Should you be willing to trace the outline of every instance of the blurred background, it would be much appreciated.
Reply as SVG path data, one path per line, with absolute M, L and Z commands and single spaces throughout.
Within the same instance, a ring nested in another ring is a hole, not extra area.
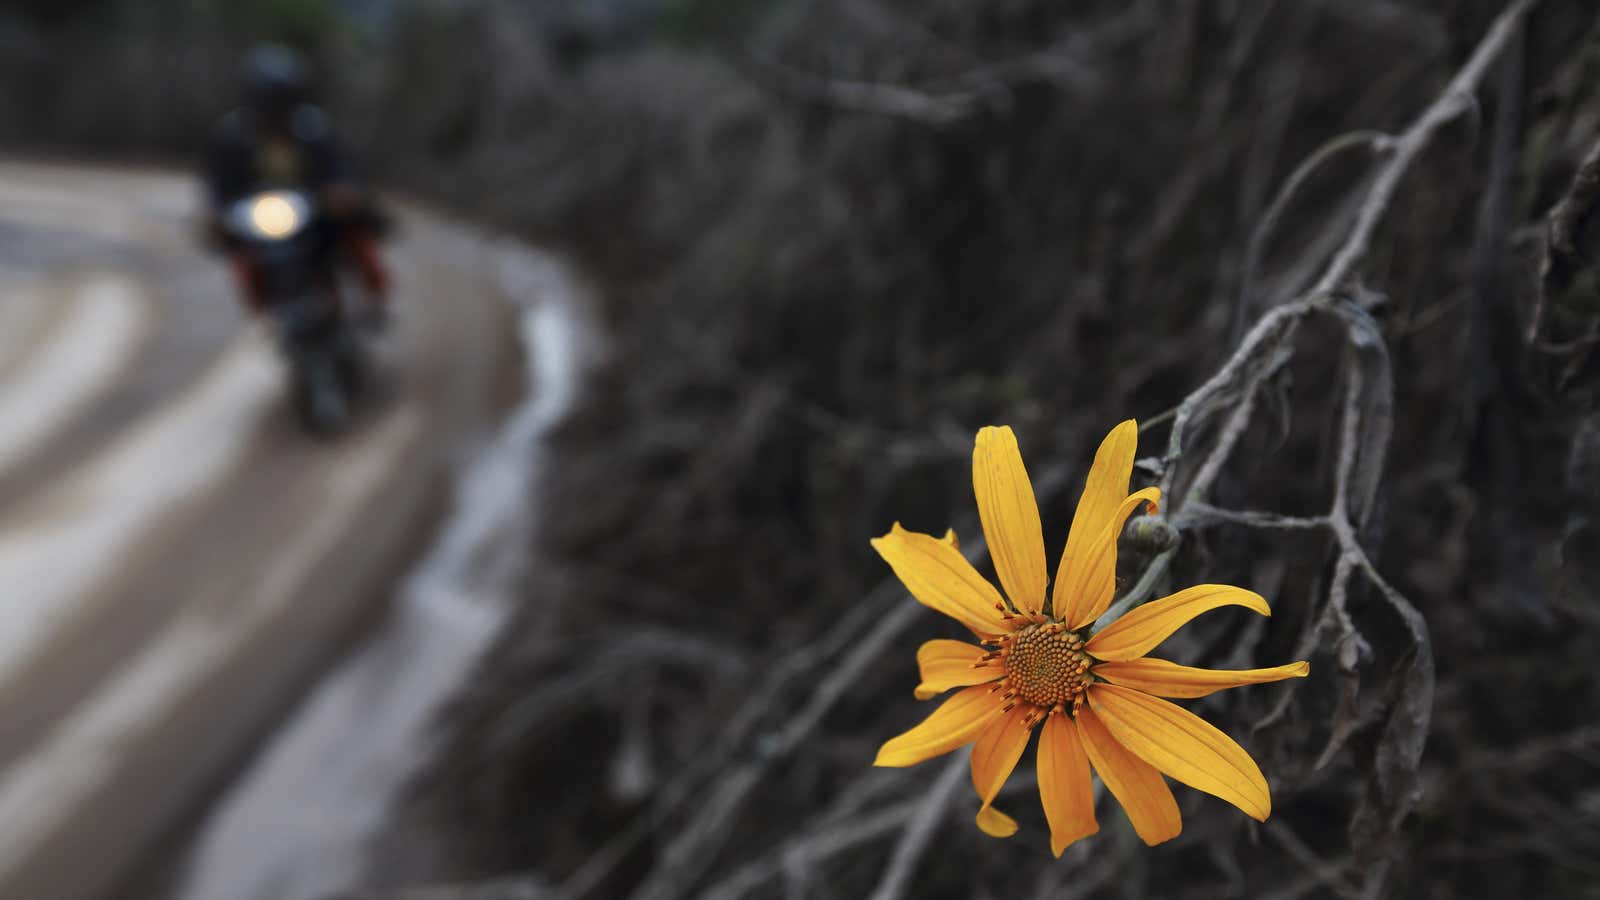
M 1599 342 L 1600 18 L 1589 0 L 982 2 L 886 0 L 344 0 L 10 0 L 0 12 L 0 897 L 13 898 L 399 898 L 1600 897 L 1600 622 Z M 963 760 L 874 770 L 875 748 L 929 711 L 912 698 L 917 644 L 958 628 L 907 600 L 866 541 L 891 525 L 978 538 L 969 456 L 979 426 L 1012 424 L 1038 489 L 1053 560 L 1098 439 L 1130 416 L 1144 423 L 1136 485 L 1170 477 L 1169 527 L 1138 521 L 1122 543 L 1122 589 L 1160 593 L 1211 580 L 1259 590 L 1276 615 L 1212 612 L 1161 649 L 1182 663 L 1239 669 L 1310 658 L 1312 677 L 1188 703 L 1250 750 L 1273 784 L 1274 816 L 1264 825 L 1182 787 L 1183 835 L 1146 849 L 1109 796 L 1100 799 L 1101 832 L 1054 861 L 1028 763 L 1002 795 L 1023 830 L 1005 842 L 978 833 Z M 296 425 L 268 331 L 244 314 L 224 260 L 207 242 L 198 173 L 218 120 L 239 102 L 238 62 L 261 40 L 296 49 L 315 73 L 312 97 L 392 213 L 393 322 L 373 344 L 377 387 L 348 430 L 320 440 Z M 1292 332 L 1249 329 L 1309 290 L 1371 225 L 1370 242 Z M 1276 526 L 1327 512 L 1343 490 L 1373 573 L 1352 567 L 1329 528 Z M 1164 458 L 1177 406 L 1221 370 L 1220 387 L 1184 414 L 1183 455 Z

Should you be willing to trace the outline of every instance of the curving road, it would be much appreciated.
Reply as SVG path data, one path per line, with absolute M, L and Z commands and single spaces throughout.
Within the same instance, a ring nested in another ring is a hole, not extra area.
M 192 239 L 196 191 L 186 175 L 0 162 L 0 897 L 69 900 L 102 896 L 163 837 L 196 811 L 351 636 L 375 615 L 388 585 L 421 538 L 454 461 L 492 428 L 516 387 L 505 371 L 515 348 L 508 304 L 480 245 L 464 228 L 408 210 L 389 254 L 397 283 L 396 324 L 381 350 L 381 388 L 356 429 L 330 444 L 310 440 L 295 424 L 282 395 L 279 365 L 264 332 L 242 319 L 219 261 L 200 253 Z

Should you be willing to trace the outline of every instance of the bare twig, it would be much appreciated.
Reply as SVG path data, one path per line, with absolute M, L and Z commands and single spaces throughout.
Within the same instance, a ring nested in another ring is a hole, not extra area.
M 1085 842 L 1069 849 L 1061 860 L 1043 870 L 1033 893 L 1034 900 L 1074 900 L 1101 895 L 1101 889 L 1109 882 L 1125 874 L 1126 860 L 1113 852 L 1090 852 L 1090 845 Z
M 1600 138 L 1596 138 L 1578 168 L 1566 192 L 1551 210 L 1547 218 L 1545 249 L 1541 261 L 1539 287 L 1525 337 L 1528 343 L 1537 343 L 1549 294 L 1564 287 L 1571 278 L 1573 269 L 1584 262 L 1576 241 L 1580 226 L 1600 199 Z
M 747 53 L 742 58 L 752 72 L 780 93 L 844 111 L 897 118 L 935 127 L 945 127 L 974 116 L 988 105 L 1008 103 L 1013 88 L 1028 83 L 1045 83 L 1080 96 L 1099 92 L 1104 76 L 1082 59 L 1092 53 L 1101 53 L 1148 30 L 1159 21 L 1159 3 L 1142 0 L 1100 24 L 1069 34 L 1065 39 L 1036 52 L 973 67 L 961 73 L 912 86 L 808 73 L 775 60 Z
M 1189 527 L 1205 527 L 1214 524 L 1235 524 L 1254 528 L 1292 530 L 1312 529 L 1329 527 L 1331 523 L 1327 516 L 1297 517 L 1262 511 L 1223 509 L 1198 500 L 1191 500 L 1185 507 L 1184 523 Z
M 1345 607 L 1352 583 L 1371 583 L 1406 625 L 1416 683 L 1393 702 L 1379 742 L 1397 771 L 1414 770 L 1427 729 L 1432 671 L 1426 624 L 1418 611 L 1377 572 L 1361 542 L 1360 526 L 1368 515 L 1388 437 L 1382 400 L 1390 387 L 1357 364 L 1348 368 L 1330 512 L 1312 518 L 1220 509 L 1205 501 L 1251 421 L 1258 393 L 1289 360 L 1300 323 L 1313 313 L 1341 314 L 1351 346 L 1361 348 L 1372 336 L 1350 313 L 1352 281 L 1405 173 L 1438 131 L 1457 114 L 1534 0 L 1517 0 L 1508 7 L 1443 93 L 1397 138 L 1357 135 L 1324 154 L 1363 144 L 1387 151 L 1364 188 L 1351 226 L 1313 289 L 1262 314 L 1229 358 L 1174 410 L 1161 474 L 1169 521 L 1187 529 L 1225 522 L 1259 528 L 1329 531 L 1338 546 L 1324 619 L 1348 636 L 1356 632 Z M 593 891 L 628 850 L 672 824 L 672 833 L 631 895 L 636 900 L 675 900 L 694 892 L 731 836 L 741 809 L 778 763 L 806 744 L 867 668 L 924 613 L 892 580 L 873 592 L 849 620 L 840 622 L 769 676 L 729 723 L 726 739 L 660 793 L 657 803 L 564 885 L 558 895 L 570 900 Z M 733 898 L 778 875 L 791 852 L 811 859 L 900 831 L 901 838 L 879 888 L 884 897 L 899 896 L 927 845 L 929 834 L 949 800 L 937 789 L 930 796 L 881 814 L 871 826 L 820 831 L 748 865 L 718 887 Z M 936 97 L 889 86 L 824 84 L 832 98 L 940 121 L 964 114 L 976 100 L 961 92 Z M 1152 594 L 1175 556 L 1171 548 L 1155 556 L 1113 612 L 1121 612 Z M 1268 217 L 1277 218 L 1322 158 L 1303 163 L 1280 192 Z M 1203 458 L 1189 443 L 1201 425 L 1222 420 Z M 1059 468 L 1036 479 L 1039 496 L 1046 497 L 1066 479 Z M 1403 797 L 1384 808 L 1391 825 L 1408 812 L 1413 801 Z M 1253 239 L 1256 266 L 1271 229 L 1265 226 Z M 948 791 L 959 770 L 953 761 L 938 781 Z M 964 547 L 970 560 L 982 557 L 981 539 Z M 1182 476 L 1190 479 L 1181 496 L 1173 496 Z M 682 814 L 692 796 L 697 804 L 688 815 Z M 803 696 L 795 690 L 814 677 Z
M 814 864 L 825 861 L 835 855 L 881 839 L 906 825 L 917 813 L 923 804 L 917 801 L 908 801 L 865 814 L 846 823 L 831 824 L 790 840 L 773 852 L 736 869 L 701 895 L 702 900 L 738 900 L 779 875 L 796 861 Z
M 1315 286 L 1300 299 L 1268 310 L 1253 326 L 1236 349 L 1215 374 L 1178 405 L 1169 437 L 1161 486 L 1164 496 L 1172 497 L 1178 464 L 1184 457 L 1187 432 L 1215 412 L 1221 398 L 1231 392 L 1263 383 L 1261 372 L 1272 367 L 1261 361 L 1288 343 L 1298 322 L 1313 311 L 1332 309 L 1356 267 L 1364 259 L 1374 230 L 1389 206 L 1400 179 L 1436 131 L 1459 112 L 1496 56 L 1503 50 L 1536 0 L 1514 0 L 1495 22 L 1477 48 L 1441 94 L 1399 136 L 1388 141 L 1389 155 L 1382 161 L 1369 185 L 1352 230 Z M 1229 447 L 1235 431 L 1225 427 L 1222 444 Z M 1169 498 L 1168 518 L 1182 507 Z M 1215 472 L 1215 466 L 1202 463 L 1202 471 Z M 1369 135 L 1354 140 L 1376 140 Z M 1285 189 L 1279 197 L 1293 193 Z
M 1600 725 L 1585 725 L 1561 734 L 1536 736 L 1510 748 L 1486 748 L 1473 753 L 1463 759 L 1456 769 L 1454 780 L 1459 781 L 1478 779 L 1489 773 L 1499 771 L 1512 771 L 1541 772 L 1548 771 L 1553 761 L 1562 757 L 1580 755 L 1587 751 L 1600 749 Z M 1596 765 L 1600 765 L 1600 759 L 1596 759 Z
M 1357 0 L 1357 2 L 1340 2 L 1327 5 L 1329 12 L 1353 26 L 1400 37 L 1427 50 L 1434 50 L 1445 45 L 1448 40 L 1448 33 L 1443 20 L 1439 14 L 1413 8 L 1412 4 L 1387 0 Z
M 1267 233 L 1300 184 L 1328 156 L 1349 146 L 1368 145 L 1388 151 L 1367 185 L 1353 225 L 1314 287 L 1299 299 L 1271 309 L 1259 319 L 1215 374 L 1181 402 L 1173 418 L 1161 480 L 1168 518 L 1179 530 L 1224 521 L 1256 527 L 1330 530 L 1337 544 L 1333 575 L 1320 625 L 1305 636 L 1314 645 L 1331 626 L 1354 653 L 1344 657 L 1352 669 L 1370 651 L 1348 612 L 1348 592 L 1356 574 L 1376 588 L 1403 623 L 1411 645 L 1382 717 L 1375 721 L 1350 714 L 1342 717 L 1324 754 L 1324 762 L 1356 728 L 1377 727 L 1373 782 L 1359 813 L 1365 834 L 1392 833 L 1421 797 L 1416 774 L 1428 731 L 1435 677 L 1427 625 L 1420 612 L 1377 571 L 1361 542 L 1360 530 L 1371 514 L 1389 437 L 1392 386 L 1386 350 L 1373 322 L 1351 298 L 1354 278 L 1401 179 L 1438 130 L 1466 107 L 1490 64 L 1515 36 L 1534 0 L 1514 0 L 1500 16 L 1446 89 L 1395 139 L 1363 134 L 1330 144 L 1297 169 L 1253 238 L 1240 305 L 1250 303 L 1254 274 Z M 1353 356 L 1345 374 L 1345 394 L 1329 512 L 1320 517 L 1302 518 L 1220 510 L 1205 503 L 1207 493 L 1251 417 L 1255 394 L 1292 352 L 1292 339 L 1299 322 L 1313 312 L 1330 312 L 1342 318 Z M 1232 403 L 1232 411 L 1181 497 L 1174 497 L 1190 431 Z M 1154 558 L 1137 584 L 1108 613 L 1105 621 L 1147 599 L 1177 549 L 1171 547 Z M 1371 897 L 1382 890 L 1390 861 L 1379 858 L 1366 868 L 1361 893 Z
M 904 588 L 892 577 L 879 586 L 858 609 L 868 610 L 868 622 L 852 620 L 837 623 L 824 640 L 831 646 L 849 646 L 849 651 L 830 666 L 826 677 L 818 681 L 803 704 L 778 706 L 781 690 L 769 691 L 746 712 L 747 721 L 782 710 L 782 726 L 759 737 L 756 753 L 731 767 L 727 757 L 710 768 L 716 780 L 708 793 L 697 795 L 700 804 L 691 820 L 679 827 L 650 872 L 630 896 L 635 900 L 668 900 L 687 893 L 704 872 L 732 829 L 738 808 L 780 759 L 786 758 L 811 737 L 823 718 L 860 678 L 863 671 L 883 655 L 888 644 L 927 612 L 924 606 L 905 598 Z M 563 886 L 562 897 L 575 898 L 592 889 L 621 853 L 613 848 L 604 859 L 593 860 L 586 878 Z M 1067 467 L 1055 466 L 1043 470 L 1034 482 L 1039 497 L 1050 497 L 1067 482 Z M 980 535 L 963 541 L 962 552 L 973 562 L 981 561 L 988 551 Z M 976 523 L 969 520 L 959 527 L 964 531 L 976 531 Z M 731 732 L 742 733 L 743 727 L 730 727 Z
M 1192 481 L 1184 492 L 1184 507 L 1197 500 L 1203 501 L 1209 496 L 1211 487 L 1239 439 L 1247 429 L 1254 411 L 1256 398 L 1263 384 L 1288 362 L 1291 356 L 1288 344 L 1294 330 L 1292 325 L 1286 329 L 1282 338 L 1263 351 L 1264 358 L 1245 378 L 1242 388 L 1242 395 L 1223 426 L 1220 434 Z
M 1265 827 L 1266 833 L 1325 888 L 1344 898 L 1359 897 L 1359 889 L 1346 878 L 1344 865 L 1334 864 L 1322 858 L 1310 847 L 1281 819 L 1275 819 L 1268 822 Z
M 1165 469 L 1160 485 L 1164 497 L 1171 497 L 1176 473 L 1176 464 L 1185 454 L 1184 438 L 1189 427 L 1214 412 L 1219 398 L 1245 378 L 1259 358 L 1267 355 L 1266 350 L 1288 340 L 1299 320 L 1319 307 L 1321 299 L 1314 297 L 1276 307 L 1261 317 L 1246 335 L 1238 348 L 1215 374 L 1181 401 L 1174 417 L 1164 459 Z
M 795 682 L 833 658 L 887 606 L 903 594 L 897 583 L 886 582 L 819 638 L 798 648 L 776 664 L 721 731 L 717 745 L 684 768 L 663 788 L 650 808 L 605 844 L 561 884 L 556 896 L 575 900 L 592 892 L 625 856 L 659 828 L 701 790 L 705 782 L 731 763 L 735 756 L 754 742 L 754 731 L 780 707 L 786 692 Z M 909 621 L 915 605 L 902 605 L 891 618 L 900 628 Z
M 1229 347 L 1237 344 L 1246 317 L 1255 305 L 1256 276 L 1267 241 L 1276 229 L 1279 221 L 1305 182 L 1327 161 L 1347 149 L 1365 148 L 1378 153 L 1386 152 L 1392 147 L 1394 138 L 1382 132 L 1365 130 L 1347 133 L 1333 138 L 1315 151 L 1297 166 L 1285 182 L 1252 231 L 1243 265 L 1240 287 L 1233 307 L 1229 332 Z
M 1379 167 L 1349 238 L 1314 288 L 1315 293 L 1331 292 L 1344 284 L 1367 254 L 1374 231 L 1390 204 L 1398 184 L 1416 158 L 1439 129 L 1462 111 L 1472 107 L 1472 96 L 1488 68 L 1518 31 L 1524 18 L 1537 0 L 1513 0 L 1495 21 L 1470 58 L 1435 101 L 1393 142 L 1392 153 Z
M 749 56 L 747 67 L 780 93 L 799 99 L 822 104 L 845 112 L 862 113 L 898 118 L 936 127 L 951 125 L 974 115 L 985 95 L 977 89 L 967 88 L 937 94 L 899 85 L 814 75 L 770 59 Z
M 879 882 L 871 896 L 871 900 L 900 900 L 908 889 L 917 864 L 925 852 L 936 827 L 945 816 L 946 810 L 961 785 L 969 763 L 969 753 L 953 754 L 946 763 L 938 778 L 928 790 L 914 817 L 908 822 Z

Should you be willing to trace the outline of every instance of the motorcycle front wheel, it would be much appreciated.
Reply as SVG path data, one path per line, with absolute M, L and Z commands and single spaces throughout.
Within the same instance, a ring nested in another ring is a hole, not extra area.
M 302 368 L 294 377 L 294 404 L 301 423 L 311 433 L 321 437 L 329 437 L 342 431 L 349 423 L 351 412 L 349 390 L 338 364 L 331 360 L 320 360 Z

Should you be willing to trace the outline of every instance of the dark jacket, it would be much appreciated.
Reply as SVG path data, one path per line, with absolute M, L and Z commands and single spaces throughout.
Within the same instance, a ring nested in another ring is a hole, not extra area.
M 315 192 L 328 184 L 353 181 L 356 173 L 333 135 L 327 115 L 313 104 L 297 105 L 288 116 L 288 127 L 280 131 L 263 128 L 253 110 L 241 108 L 226 114 L 213 131 L 207 153 L 205 171 L 206 186 L 213 209 L 220 211 L 232 202 L 257 191 L 276 188 L 291 188 Z

